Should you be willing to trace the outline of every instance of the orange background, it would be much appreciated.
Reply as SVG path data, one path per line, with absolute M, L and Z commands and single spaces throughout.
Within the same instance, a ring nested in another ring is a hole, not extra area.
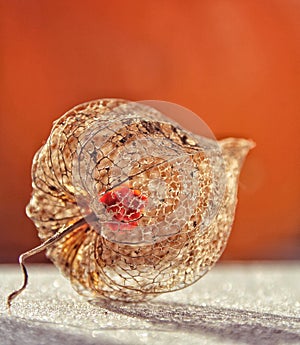
M 75 105 L 88 100 L 106 97 L 119 97 L 132 100 L 159 99 L 177 103 L 191 109 L 205 120 L 218 137 L 233 136 L 251 138 L 258 144 L 248 157 L 241 176 L 238 208 L 231 238 L 223 259 L 275 259 L 300 258 L 299 212 L 300 200 L 299 157 L 300 75 L 299 71 L 300 51 L 300 2 L 292 0 L 252 1 L 233 0 L 175 1 L 33 1 L 1 0 L 0 5 L 0 93 L 1 131 L 0 135 L 1 223 L 0 262 L 16 262 L 19 253 L 40 243 L 33 225 L 25 216 L 24 209 L 31 192 L 30 168 L 33 155 L 47 137 L 53 120 Z M 42 255 L 33 260 L 44 260 Z

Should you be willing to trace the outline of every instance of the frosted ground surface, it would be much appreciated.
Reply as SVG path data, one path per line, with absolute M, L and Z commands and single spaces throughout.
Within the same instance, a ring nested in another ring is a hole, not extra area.
M 155 299 L 148 303 L 134 304 L 112 304 L 102 305 L 89 303 L 72 290 L 68 281 L 60 275 L 53 265 L 29 265 L 29 288 L 14 301 L 9 316 L 6 309 L 5 296 L 20 285 L 22 276 L 17 265 L 0 265 L 0 345 L 29 345 L 68 344 L 72 345 L 117 344 L 131 345 L 140 344 L 187 344 L 247 344 L 254 345 L 300 344 L 300 262 L 286 262 L 286 263 L 242 264 L 220 264 L 193 286 L 178 292 L 166 294 Z

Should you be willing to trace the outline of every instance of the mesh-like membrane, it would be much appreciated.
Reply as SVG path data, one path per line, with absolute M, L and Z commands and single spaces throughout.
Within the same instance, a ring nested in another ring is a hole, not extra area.
M 236 205 L 237 181 L 241 164 L 252 143 L 243 139 L 226 139 L 219 142 L 192 134 L 154 109 L 144 105 L 120 100 L 106 99 L 83 104 L 72 109 L 55 122 L 48 140 L 35 156 L 32 170 L 33 194 L 26 212 L 34 222 L 43 241 L 49 238 L 60 228 L 72 224 L 82 217 L 86 217 L 86 224 L 77 228 L 47 250 L 47 255 L 71 282 L 77 291 L 90 297 L 132 301 L 144 300 L 157 294 L 183 288 L 195 282 L 211 268 L 221 255 L 228 239 Z

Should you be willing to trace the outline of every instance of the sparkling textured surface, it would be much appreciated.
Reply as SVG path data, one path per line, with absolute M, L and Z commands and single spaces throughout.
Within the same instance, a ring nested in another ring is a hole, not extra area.
M 19 298 L 14 301 L 9 315 L 6 309 L 5 300 L 6 295 L 19 286 L 21 277 L 18 265 L 0 265 L 1 296 L 0 313 L 0 344 L 5 345 L 29 345 L 68 344 L 72 345 L 113 344 L 186 344 L 187 338 L 189 344 L 250 344 L 269 345 L 300 344 L 300 267 L 298 262 L 287 263 L 241 264 L 220 264 L 208 275 L 192 286 L 180 291 L 161 296 L 150 302 L 134 304 L 118 302 L 109 302 L 105 305 L 89 303 L 73 291 L 67 280 L 63 278 L 52 265 L 33 265 L 29 267 L 30 279 L 29 287 Z
M 192 134 L 152 107 L 122 100 L 103 99 L 76 106 L 55 122 L 49 137 L 42 148 L 35 155 L 32 172 L 33 184 L 33 194 L 27 209 L 28 216 L 34 221 L 40 237 L 43 241 L 48 239 L 64 226 L 72 225 L 80 218 L 93 216 L 94 221 L 86 221 L 47 249 L 47 255 L 81 294 L 99 298 L 127 301 L 138 301 L 147 300 L 159 294 L 184 288 L 194 283 L 213 267 L 225 248 L 234 217 L 239 173 L 244 159 L 254 143 L 244 139 L 229 138 L 219 141 Z M 99 201 L 108 200 L 109 193 L 118 194 L 111 206 Z M 133 193 L 140 193 L 147 202 L 132 198 Z

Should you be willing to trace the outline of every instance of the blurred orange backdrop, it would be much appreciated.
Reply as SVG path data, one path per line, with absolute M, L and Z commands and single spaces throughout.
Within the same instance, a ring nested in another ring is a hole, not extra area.
M 258 144 L 247 158 L 240 180 L 239 202 L 232 234 L 223 259 L 277 259 L 300 258 L 300 184 L 299 180 L 300 82 L 299 66 L 300 62 L 300 2 L 292 0 L 252 1 L 233 0 L 175 1 L 42 1 L 0 0 L 0 19 L 0 92 L 1 132 L 0 138 L 1 170 L 1 225 L 0 262 L 17 262 L 17 254 L 39 244 L 34 226 L 25 216 L 24 208 L 29 199 L 31 190 L 30 170 L 32 157 L 49 133 L 53 120 L 75 105 L 93 99 L 107 97 L 118 97 L 132 100 L 157 99 L 178 103 L 192 110 L 204 119 L 218 137 L 232 136 L 251 138 Z M 42 255 L 34 260 L 44 260 Z

